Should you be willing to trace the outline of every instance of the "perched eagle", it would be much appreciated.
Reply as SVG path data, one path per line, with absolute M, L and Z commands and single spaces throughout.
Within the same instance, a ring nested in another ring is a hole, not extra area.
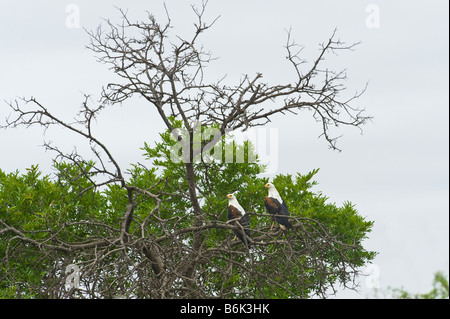
M 245 211 L 239 203 L 236 198 L 233 194 L 228 194 L 227 197 L 229 201 L 228 210 L 228 220 L 232 220 L 234 219 L 241 218 L 232 224 L 238 227 L 239 230 L 233 229 L 234 234 L 248 247 L 250 246 L 249 240 L 250 236 L 250 219 L 248 215 L 246 215 Z M 242 227 L 244 228 L 242 231 Z
M 287 205 L 281 197 L 279 193 L 273 184 L 268 183 L 264 186 L 268 189 L 268 196 L 265 197 L 264 201 L 266 208 L 271 215 L 273 219 L 280 224 L 280 228 L 285 231 L 288 228 L 293 228 L 289 221 L 289 217 L 290 213 L 289 213 Z

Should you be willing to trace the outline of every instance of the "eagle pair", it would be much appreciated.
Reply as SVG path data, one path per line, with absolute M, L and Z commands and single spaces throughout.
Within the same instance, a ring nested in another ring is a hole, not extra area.
M 280 228 L 284 231 L 292 227 L 288 219 L 289 213 L 287 205 L 275 187 L 272 183 L 268 183 L 264 186 L 268 189 L 268 196 L 265 197 L 264 201 L 266 209 L 275 221 L 280 224 Z M 228 220 L 239 219 L 237 225 L 238 229 L 233 229 L 233 231 L 238 238 L 248 247 L 249 246 L 250 230 L 250 220 L 248 215 L 246 215 L 245 211 L 239 203 L 233 194 L 228 194 L 227 197 L 229 201 L 228 210 Z

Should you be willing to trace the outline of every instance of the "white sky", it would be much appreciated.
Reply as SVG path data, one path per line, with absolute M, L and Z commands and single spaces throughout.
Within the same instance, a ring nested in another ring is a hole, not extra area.
M 292 75 L 285 58 L 286 29 L 291 28 L 296 42 L 306 46 L 303 57 L 310 59 L 317 57 L 319 43 L 326 41 L 336 26 L 341 40 L 349 43 L 363 41 L 358 49 L 327 60 L 329 69 L 348 69 L 347 85 L 349 94 L 361 89 L 369 81 L 368 91 L 358 100 L 375 119 L 364 127 L 363 135 L 356 129 L 343 128 L 335 134 L 345 133 L 338 143 L 343 152 L 330 151 L 324 139 L 317 139 L 321 127 L 314 122 L 310 113 L 302 112 L 297 116 L 276 116 L 269 127 L 278 129 L 278 160 L 277 173 L 305 173 L 315 168 L 320 168 L 316 190 L 320 190 L 338 204 L 348 200 L 356 204 L 360 214 L 375 222 L 374 230 L 365 244 L 367 249 L 380 251 L 374 263 L 379 271 L 381 288 L 402 286 L 412 292 L 425 292 L 430 289 L 434 271 L 449 269 L 449 132 L 448 61 L 449 55 L 448 0 L 420 1 L 332 1 L 241 1 L 210 0 L 207 15 L 211 20 L 221 15 L 215 26 L 202 39 L 202 43 L 219 59 L 208 68 L 208 78 L 217 79 L 228 73 L 228 81 L 236 81 L 243 74 L 263 73 L 265 80 L 273 83 L 290 81 Z M 144 9 L 164 18 L 162 0 L 136 1 L 126 0 L 109 1 L 3 0 L 0 7 L 0 122 L 11 112 L 3 100 L 9 101 L 19 96 L 33 96 L 51 110 L 67 119 L 72 119 L 82 101 L 82 92 L 98 98 L 101 87 L 114 80 L 114 75 L 103 65 L 97 63 L 93 53 L 84 48 L 88 43 L 88 37 L 82 28 L 69 28 L 66 23 L 68 5 L 75 4 L 79 10 L 80 25 L 89 29 L 97 28 L 103 18 L 117 19 L 118 13 L 114 6 L 128 9 L 131 19 L 145 18 Z M 97 133 L 113 151 L 123 165 L 142 160 L 140 148 L 144 141 L 152 142 L 164 127 L 154 111 L 138 98 L 107 111 L 98 120 Z M 44 171 L 50 172 L 52 154 L 39 147 L 44 139 L 40 128 L 0 131 L 0 168 L 8 172 L 38 163 Z M 187 1 L 166 0 L 175 29 L 174 33 L 189 34 L 194 17 Z M 78 140 L 61 131 L 48 129 L 45 138 L 72 150 L 74 145 L 83 150 Z M 338 293 L 339 298 L 372 296 L 371 290 L 362 277 L 360 294 L 346 291 Z M 379 10 L 379 27 L 369 28 L 365 21 L 371 13 L 365 11 L 371 3 Z

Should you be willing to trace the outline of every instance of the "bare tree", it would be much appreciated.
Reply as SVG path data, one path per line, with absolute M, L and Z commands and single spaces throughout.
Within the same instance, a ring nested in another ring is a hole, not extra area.
M 336 138 L 330 134 L 330 126 L 346 125 L 359 128 L 371 117 L 364 115 L 364 109 L 352 105 L 362 92 L 341 100 L 346 71 L 332 71 L 322 66 L 325 55 L 343 50 L 352 50 L 356 44 L 347 45 L 336 38 L 336 31 L 322 44 L 319 56 L 310 63 L 300 57 L 300 48 L 292 39 L 291 32 L 287 32 L 286 57 L 296 75 L 296 82 L 277 85 L 266 84 L 261 73 L 243 76 L 237 84 L 226 84 L 226 77 L 212 83 L 205 82 L 206 66 L 214 60 L 211 54 L 197 44 L 202 34 L 210 29 L 217 20 L 205 22 L 206 2 L 199 7 L 192 6 L 196 19 L 192 38 L 186 39 L 171 35 L 172 21 L 167 11 L 166 21 L 161 23 L 149 12 L 146 20 L 133 22 L 122 10 L 122 22 L 117 25 L 108 20 L 96 30 L 88 32 L 92 41 L 87 47 L 121 79 L 103 88 L 99 106 L 90 106 L 90 98 L 86 96 L 76 121 L 69 123 L 58 118 L 34 97 L 10 103 L 13 113 L 4 127 L 39 125 L 44 127 L 55 126 L 63 127 L 89 141 L 94 161 L 87 160 L 75 152 L 67 153 L 47 142 L 44 147 L 57 153 L 56 159 L 71 164 L 77 174 L 66 167 L 59 170 L 58 181 L 62 187 L 71 187 L 79 181 L 76 198 L 95 198 L 106 186 L 123 190 L 126 196 L 119 224 L 94 219 L 68 221 L 40 230 L 47 235 L 42 239 L 1 219 L 0 234 L 6 234 L 9 242 L 3 261 L 9 260 L 15 253 L 20 255 L 20 247 L 39 247 L 53 263 L 49 265 L 53 272 L 48 274 L 47 297 L 74 297 L 75 291 L 65 289 L 64 267 L 75 261 L 83 265 L 81 276 L 83 291 L 78 297 L 146 297 L 169 298 L 182 297 L 193 298 L 237 296 L 246 293 L 253 297 L 265 297 L 263 286 L 269 283 L 292 297 L 305 297 L 312 291 L 323 296 L 334 282 L 326 279 L 332 275 L 345 285 L 355 276 L 360 262 L 352 262 L 351 253 L 362 249 L 360 242 L 346 242 L 320 221 L 300 216 L 292 216 L 295 231 L 289 236 L 280 231 L 273 231 L 264 223 L 252 230 L 252 253 L 238 242 L 225 241 L 207 246 L 207 235 L 213 231 L 228 231 L 240 226 L 223 221 L 225 207 L 219 212 L 208 210 L 202 202 L 208 189 L 199 184 L 199 174 L 214 174 L 214 164 L 197 165 L 192 161 L 195 155 L 219 141 L 229 130 L 246 129 L 267 124 L 275 114 L 295 114 L 299 110 L 309 110 L 322 127 L 322 134 L 332 149 L 336 149 Z M 180 120 L 189 136 L 176 135 L 176 140 L 189 144 L 189 158 L 182 163 L 184 183 L 154 175 L 151 170 L 142 166 L 129 180 L 112 152 L 93 133 L 94 120 L 105 107 L 125 101 L 135 95 L 142 97 L 155 109 L 170 132 L 176 132 L 173 119 Z M 220 133 L 198 147 L 192 142 L 198 122 L 205 126 L 217 126 Z M 293 278 L 292 268 L 299 274 L 295 283 L 285 285 L 271 275 L 275 261 L 286 260 L 278 275 L 286 279 Z M 80 228 L 90 235 L 79 239 L 63 239 L 62 234 Z M 268 216 L 255 207 L 250 214 L 259 222 Z M 180 216 L 173 205 L 173 201 L 182 201 L 187 208 Z M 149 175 L 150 185 L 140 185 L 137 172 Z M 318 274 L 319 281 L 309 278 L 311 268 Z M 331 250 L 336 257 L 332 263 L 327 258 Z M 227 286 L 226 282 L 233 282 L 236 288 Z M 300 284 L 305 294 L 298 294 Z M 242 275 L 235 279 L 236 270 Z M 2 209 L 10 210 L 6 203 Z

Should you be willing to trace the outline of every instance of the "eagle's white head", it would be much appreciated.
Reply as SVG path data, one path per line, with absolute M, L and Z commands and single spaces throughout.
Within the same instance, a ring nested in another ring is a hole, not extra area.
M 230 193 L 232 194 L 227 194 L 226 197 L 228 198 L 229 204 L 230 205 L 231 205 L 238 209 L 241 213 L 243 216 L 245 213 L 245 211 L 239 203 L 237 199 L 234 194 Z
M 265 183 L 265 188 L 269 189 L 268 190 L 268 196 L 271 197 L 275 198 L 281 203 L 282 203 L 282 199 L 279 193 L 275 187 L 272 183 L 267 183 L 266 185 Z

